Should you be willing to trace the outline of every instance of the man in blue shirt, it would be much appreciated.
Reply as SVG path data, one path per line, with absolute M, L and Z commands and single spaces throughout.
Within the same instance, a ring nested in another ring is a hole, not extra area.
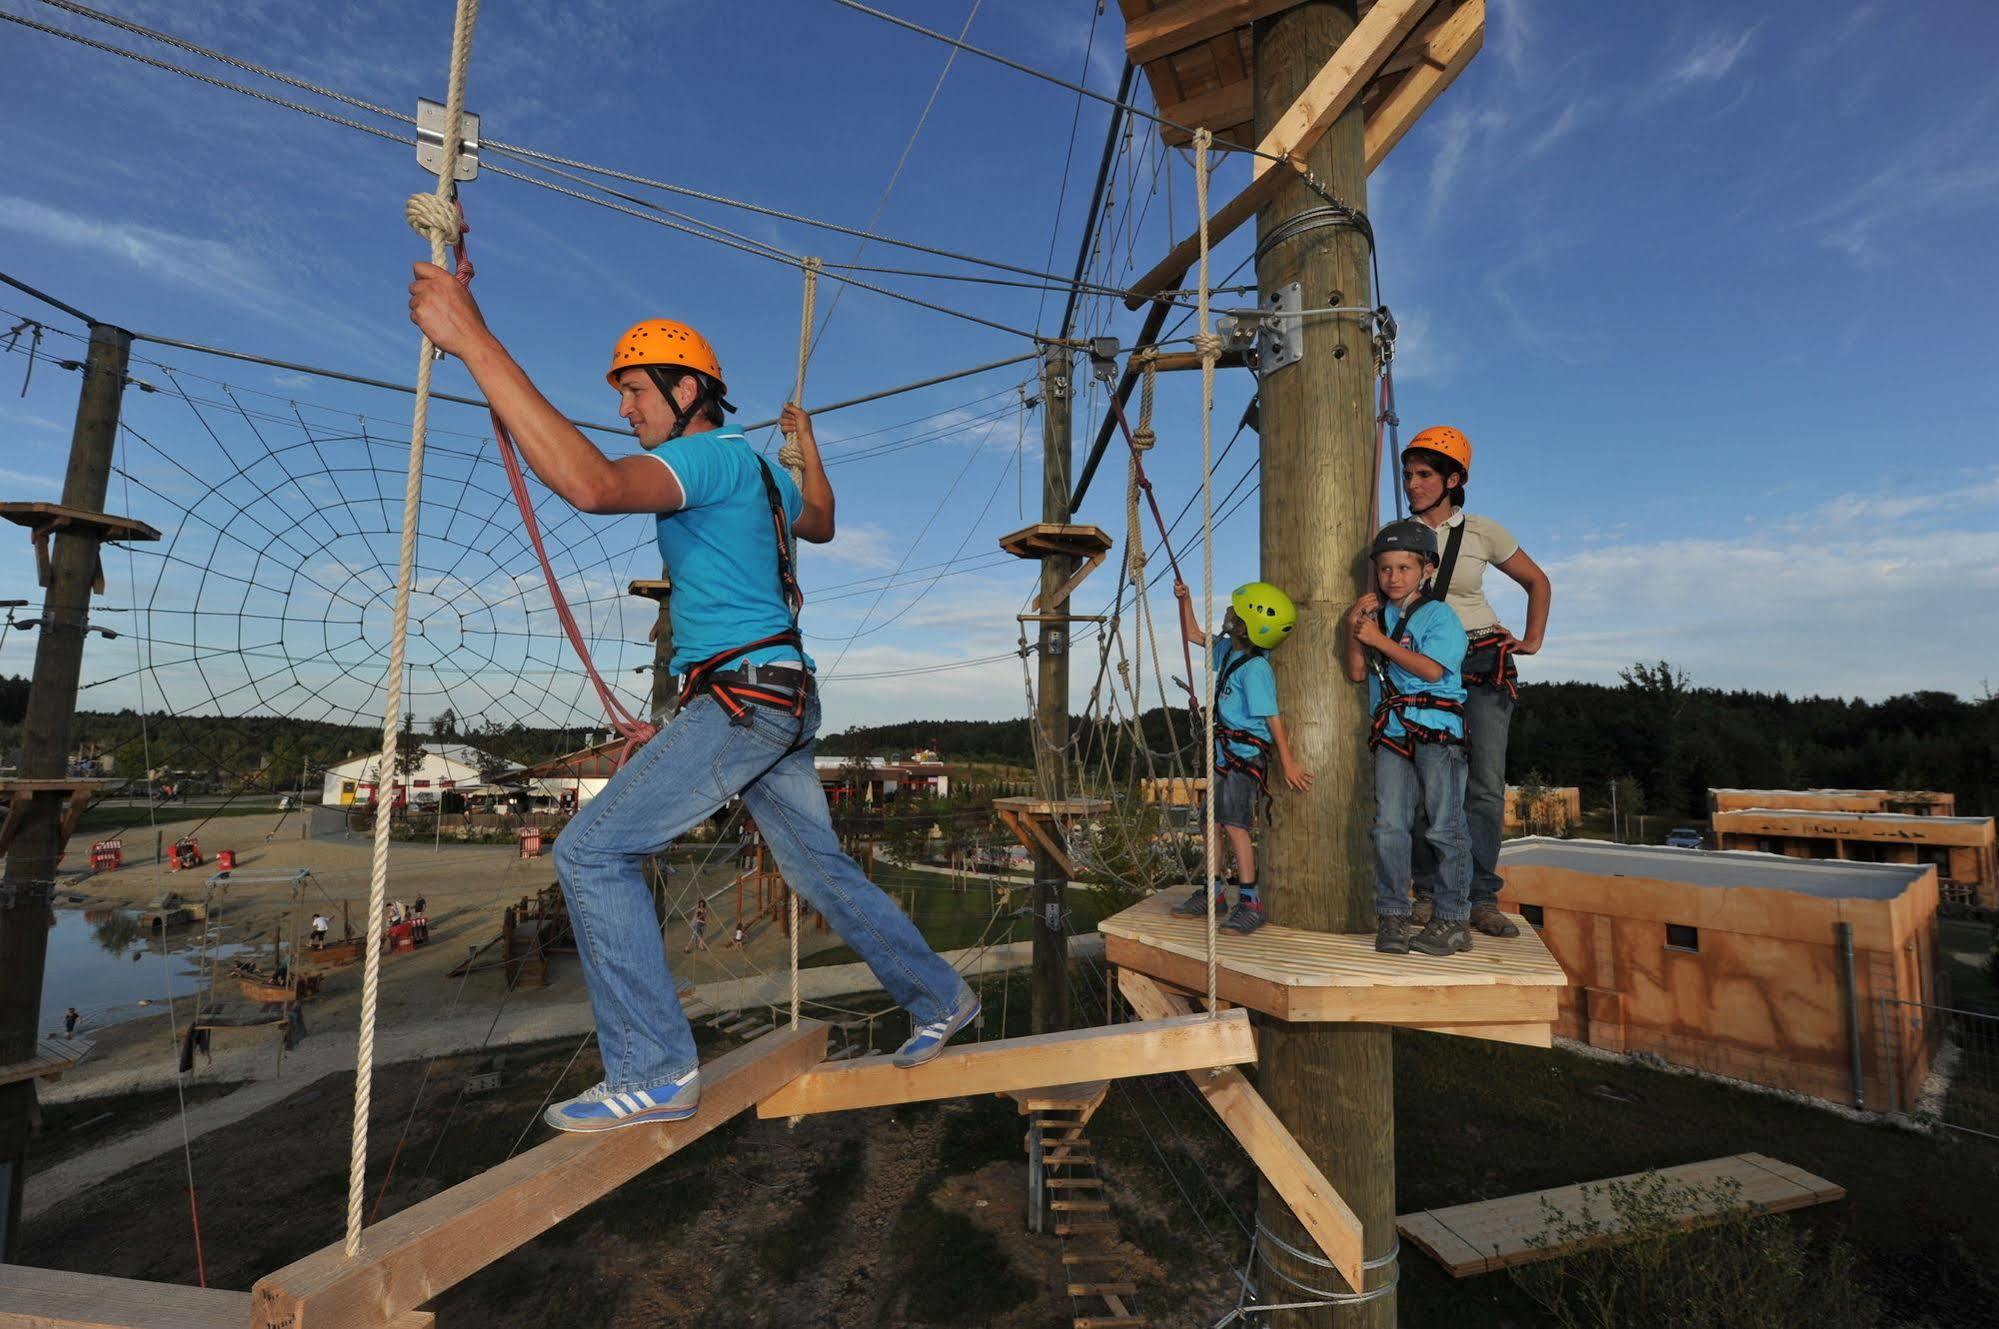
M 835 535 L 834 501 L 807 414 L 788 403 L 781 422 L 803 455 L 803 487 L 762 459 L 726 421 L 725 378 L 713 350 L 696 330 L 666 319 L 639 323 L 620 338 L 607 376 L 644 452 L 608 458 L 553 407 L 490 331 L 469 292 L 441 268 L 418 263 L 410 290 L 411 317 L 439 349 L 463 360 L 541 481 L 585 513 L 652 513 L 672 590 L 673 669 L 683 676 L 679 711 L 566 826 L 554 848 L 595 1016 L 605 1081 L 544 1114 L 557 1130 L 591 1132 L 694 1115 L 700 1099 L 698 1054 L 672 978 L 642 870 L 644 862 L 738 794 L 775 853 L 788 883 L 842 934 L 911 1017 L 914 1032 L 895 1056 L 901 1066 L 926 1062 L 979 1013 L 979 1001 L 953 968 L 930 949 L 907 916 L 841 852 L 810 753 L 821 714 L 811 662 L 795 624 L 799 602 L 785 536 L 823 544 Z
M 1267 758 L 1274 750 L 1284 782 L 1295 791 L 1308 792 L 1315 778 L 1295 762 L 1279 710 L 1275 677 L 1265 653 L 1286 638 L 1296 623 L 1296 608 L 1281 589 L 1262 581 L 1236 587 L 1220 633 L 1211 639 L 1194 617 L 1190 589 L 1177 579 L 1174 584 L 1183 635 L 1192 643 L 1211 650 L 1216 695 L 1212 700 L 1216 731 L 1214 808 L 1216 825 L 1225 832 L 1237 869 L 1238 900 L 1218 927 L 1245 936 L 1266 923 L 1254 845 L 1254 831 L 1261 805 L 1268 803 Z M 1206 914 L 1211 890 L 1217 910 L 1226 905 L 1217 847 L 1209 845 L 1206 855 L 1207 884 L 1198 887 L 1171 912 L 1183 917 Z
M 1426 594 L 1425 581 L 1439 560 L 1436 534 L 1421 520 L 1407 519 L 1385 525 L 1372 542 L 1371 555 L 1378 591 L 1362 596 L 1347 614 L 1346 670 L 1352 682 L 1368 681 L 1374 716 L 1369 743 L 1375 755 L 1377 809 L 1375 823 L 1377 951 L 1447 956 L 1473 948 L 1469 923 L 1470 841 L 1465 809 L 1467 766 L 1462 715 L 1466 692 L 1458 673 L 1466 648 L 1466 633 L 1452 608 Z M 1434 914 L 1420 932 L 1411 933 L 1411 850 L 1419 805 L 1427 815 L 1426 842 L 1434 849 L 1439 871 Z

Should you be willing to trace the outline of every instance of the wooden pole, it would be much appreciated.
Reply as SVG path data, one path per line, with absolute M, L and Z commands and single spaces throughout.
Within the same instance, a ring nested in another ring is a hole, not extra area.
M 1365 743 L 1367 696 L 1339 671 L 1341 614 L 1361 590 L 1372 517 L 1373 377 L 1370 327 L 1350 317 L 1305 319 L 1302 359 L 1261 381 L 1261 571 L 1296 601 L 1301 617 L 1291 639 L 1272 655 L 1283 712 L 1303 764 L 1319 778 L 1307 796 L 1280 791 L 1261 869 L 1274 913 L 1284 924 L 1333 933 L 1372 929 L 1372 764 Z M 1386 1026 L 1270 1021 L 1263 1025 L 1259 1088 L 1276 1115 L 1361 1220 L 1367 1259 L 1382 1259 L 1395 1241 L 1391 1035 Z M 1357 25 L 1355 0 L 1313 0 L 1254 25 L 1255 107 L 1259 137 L 1284 113 Z M 1274 244 L 1258 259 L 1258 290 L 1266 295 L 1298 281 L 1304 309 L 1373 304 L 1366 241 L 1352 228 L 1329 224 Z M 1333 195 L 1360 210 L 1367 206 L 1362 113 L 1357 100 L 1310 150 L 1305 164 Z M 1303 1288 L 1348 1292 L 1334 1270 L 1295 1257 L 1268 1239 L 1259 1242 L 1258 1288 L 1273 1304 L 1318 1300 Z M 1397 1322 L 1393 1291 L 1372 1300 L 1275 1313 L 1275 1325 L 1389 1329 Z M 1285 178 L 1258 215 L 1258 240 L 1325 204 L 1300 178 Z M 1289 1247 L 1311 1252 L 1315 1244 L 1267 1181 L 1261 1185 L 1259 1224 Z M 1369 1270 L 1369 1290 L 1391 1283 L 1394 1268 Z
M 651 719 L 657 724 L 662 724 L 671 717 L 673 703 L 676 696 L 675 678 L 669 666 L 674 652 L 673 630 L 668 595 L 659 599 L 656 622 L 652 634 L 655 648 L 650 695 Z
M 1067 1024 L 1066 875 L 1057 856 L 1038 845 L 1034 850 L 1035 879 L 1032 969 L 1031 1028 L 1037 1034 L 1063 1029 Z M 1041 796 L 1054 800 L 1065 797 L 1069 730 L 1069 623 L 1058 618 L 1038 624 L 1037 724 L 1039 732 L 1036 755 Z M 1071 422 L 1071 350 L 1050 346 L 1043 351 L 1042 392 L 1044 462 L 1043 522 L 1067 524 L 1070 516 Z M 1057 555 L 1041 560 L 1041 611 L 1051 615 L 1067 615 L 1070 599 L 1053 599 L 1069 578 L 1071 559 Z
M 63 848 L 60 831 L 66 792 L 15 795 L 31 798 L 8 853 L 0 889 L 0 1065 L 30 1060 L 36 1047 L 55 871 Z M 92 587 L 99 568 L 100 531 L 87 525 L 67 528 L 56 535 L 21 743 L 20 775 L 25 779 L 65 779 Z M 129 357 L 130 333 L 107 325 L 92 323 L 62 500 L 64 506 L 96 513 L 104 510 Z M 13 1261 L 18 1253 L 21 1204 L 31 1116 L 37 1098 L 34 1079 L 0 1085 L 0 1261 Z

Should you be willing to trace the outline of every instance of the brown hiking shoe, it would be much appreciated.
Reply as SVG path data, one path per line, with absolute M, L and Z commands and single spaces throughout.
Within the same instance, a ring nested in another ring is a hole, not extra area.
M 1426 955 L 1437 956 L 1448 956 L 1459 952 L 1471 950 L 1473 946 L 1470 928 L 1467 922 L 1433 918 L 1430 923 L 1408 940 L 1409 949 Z
M 1381 914 L 1378 918 L 1375 951 L 1386 954 L 1405 954 L 1409 951 L 1412 925 L 1407 915 Z
M 1477 931 L 1489 936 L 1504 938 L 1511 938 L 1519 936 L 1519 928 L 1494 905 L 1483 904 L 1472 907 L 1468 924 Z
M 1415 900 L 1409 920 L 1417 927 L 1426 926 L 1434 916 L 1434 901 L 1433 897 L 1418 895 Z

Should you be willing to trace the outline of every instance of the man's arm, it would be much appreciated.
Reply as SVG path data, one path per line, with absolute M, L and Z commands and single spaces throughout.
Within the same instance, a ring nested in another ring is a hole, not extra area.
M 437 348 L 460 358 L 513 436 L 530 468 L 549 488 L 578 509 L 589 513 L 676 512 L 684 498 L 670 470 L 644 457 L 609 458 L 570 424 L 536 387 L 487 326 L 473 298 L 449 272 L 428 263 L 418 263 L 410 289 L 410 316 Z
M 799 518 L 791 524 L 798 539 L 813 543 L 827 543 L 835 537 L 835 498 L 824 468 L 809 414 L 795 403 L 787 403 L 780 414 L 780 428 L 797 446 L 803 458 L 802 509 Z
M 1176 580 L 1173 585 L 1173 592 L 1178 601 L 1181 629 L 1184 637 L 1194 645 L 1204 647 L 1209 644 L 1209 636 L 1201 629 L 1194 616 L 1191 601 L 1191 589 L 1183 582 Z

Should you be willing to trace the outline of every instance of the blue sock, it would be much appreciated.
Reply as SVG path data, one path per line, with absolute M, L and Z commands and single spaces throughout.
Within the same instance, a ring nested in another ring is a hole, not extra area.
M 1257 889 L 1257 881 L 1238 881 L 1238 900 L 1241 904 L 1254 906 L 1258 904 Z

